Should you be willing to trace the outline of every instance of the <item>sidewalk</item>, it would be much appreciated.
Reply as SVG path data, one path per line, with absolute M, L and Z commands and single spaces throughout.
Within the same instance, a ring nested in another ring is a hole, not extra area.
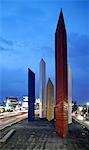
M 1 150 L 88 150 L 89 148 L 89 132 L 85 131 L 85 129 L 82 129 L 82 127 L 80 125 L 76 124 L 73 123 L 69 128 L 69 134 L 67 138 L 65 139 L 60 138 L 56 133 L 54 128 L 53 124 L 45 120 L 38 120 L 31 122 L 26 121 L 28 120 L 24 120 L 12 126 L 11 128 L 14 128 L 16 131 L 14 135 L 9 139 L 8 139 L 7 143 L 4 144 L 1 148 Z

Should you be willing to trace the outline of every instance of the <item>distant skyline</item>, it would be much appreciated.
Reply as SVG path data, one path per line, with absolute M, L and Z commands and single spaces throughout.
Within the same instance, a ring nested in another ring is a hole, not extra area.
M 58 20 L 61 8 L 62 8 L 67 32 L 67 42 L 68 58 L 68 62 L 72 68 L 72 94 L 73 100 L 76 100 L 78 104 L 85 104 L 89 99 L 89 1 L 87 0 L 42 0 L 44 1 L 38 0 L 0 0 L 0 101 L 5 99 L 6 96 L 17 96 L 21 99 L 23 95 L 28 95 L 28 84 L 27 86 L 28 78 L 28 67 L 35 73 L 36 77 L 36 97 L 39 97 L 39 64 L 42 57 L 46 63 L 46 84 L 50 76 L 51 79 L 54 85 L 55 83 L 55 33 Z

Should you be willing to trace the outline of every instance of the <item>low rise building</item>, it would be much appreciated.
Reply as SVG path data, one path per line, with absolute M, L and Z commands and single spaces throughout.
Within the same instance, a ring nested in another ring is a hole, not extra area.
M 23 108 L 27 110 L 28 110 L 28 96 L 23 96 L 22 107 Z
M 15 110 L 15 109 L 18 104 L 18 97 L 6 97 L 6 105 L 5 110 L 7 111 L 11 111 Z

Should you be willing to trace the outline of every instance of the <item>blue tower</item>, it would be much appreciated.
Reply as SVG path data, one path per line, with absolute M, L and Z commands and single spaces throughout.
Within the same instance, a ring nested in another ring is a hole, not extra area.
M 34 120 L 35 116 L 34 114 L 34 110 L 35 96 L 35 75 L 28 67 L 28 121 L 30 121 Z

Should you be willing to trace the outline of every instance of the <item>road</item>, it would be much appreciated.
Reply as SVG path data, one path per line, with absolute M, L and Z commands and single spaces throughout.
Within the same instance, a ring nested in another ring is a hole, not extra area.
M 0 114 L 0 129 L 1 129 L 9 125 L 24 119 L 27 118 L 27 111 L 19 111 L 17 112 L 7 112 Z
M 80 124 L 84 126 L 89 130 L 89 120 L 85 120 L 85 118 L 79 115 L 77 115 L 73 117 L 73 119 L 80 123 Z

